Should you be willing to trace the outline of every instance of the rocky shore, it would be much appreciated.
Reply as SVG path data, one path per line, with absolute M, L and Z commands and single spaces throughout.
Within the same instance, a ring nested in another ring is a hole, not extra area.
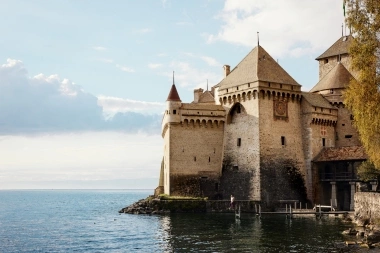
M 354 249 L 358 249 L 354 252 L 368 252 L 364 249 L 374 249 L 369 252 L 380 252 L 380 224 L 374 224 L 369 218 L 361 217 L 356 214 L 356 215 L 349 216 L 345 218 L 345 222 L 351 222 L 355 226 L 351 228 L 342 232 L 342 234 L 346 235 L 348 239 L 341 245 Z

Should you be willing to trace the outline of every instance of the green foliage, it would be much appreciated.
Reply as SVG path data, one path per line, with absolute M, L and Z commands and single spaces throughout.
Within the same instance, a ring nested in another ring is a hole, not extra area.
M 348 13 L 347 11 L 346 21 L 352 32 L 354 39 L 350 47 L 349 51 L 352 58 L 351 68 L 356 74 L 357 80 L 352 80 L 344 95 L 345 99 L 345 103 L 352 112 L 354 117 L 354 124 L 359 133 L 361 141 L 370 159 L 374 164 L 376 168 L 380 168 L 380 154 L 379 150 L 380 144 L 380 63 L 380 33 L 380 1 L 368 0 L 347 0 Z
M 369 161 L 364 161 L 366 162 L 361 163 L 357 170 L 357 174 L 360 179 L 364 181 L 380 180 L 380 170 L 375 167 L 373 163 Z

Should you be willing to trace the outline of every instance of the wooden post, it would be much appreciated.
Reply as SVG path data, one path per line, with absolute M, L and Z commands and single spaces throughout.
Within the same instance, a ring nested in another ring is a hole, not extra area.
M 290 212 L 289 219 L 292 219 L 292 209 L 290 205 Z
M 296 202 L 294 202 L 294 209 L 296 209 Z

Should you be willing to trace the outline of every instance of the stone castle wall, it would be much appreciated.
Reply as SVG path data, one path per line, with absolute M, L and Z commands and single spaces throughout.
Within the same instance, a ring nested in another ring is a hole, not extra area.
M 380 193 L 378 192 L 357 192 L 354 197 L 354 201 L 355 217 L 358 220 L 368 220 L 372 222 L 380 223 Z
M 191 196 L 212 196 L 217 194 L 219 179 L 221 172 L 223 152 L 223 143 L 224 125 L 222 121 L 220 124 L 205 124 L 193 122 L 191 123 L 186 123 L 172 124 L 169 129 L 169 133 L 170 137 L 169 142 L 170 150 L 165 153 L 166 157 L 165 159 L 170 165 L 170 195 Z
M 269 96 L 267 95 L 259 100 L 260 111 L 260 152 L 261 156 L 260 161 L 260 167 L 261 183 L 264 187 L 261 190 L 261 200 L 269 205 L 274 205 L 280 200 L 284 200 L 295 199 L 305 201 L 306 197 L 305 180 L 303 144 L 301 122 L 301 110 L 300 103 L 297 98 L 291 99 L 290 97 L 276 96 Z M 275 111 L 275 100 L 285 100 L 287 104 L 287 117 L 278 117 Z M 299 194 L 300 191 L 304 194 Z
M 353 123 L 352 113 L 346 108 L 345 108 L 343 104 L 339 104 L 338 107 L 338 119 L 336 127 L 336 147 L 353 146 L 357 145 L 361 145 L 361 143 L 359 139 L 359 135 L 356 129 L 354 128 Z
M 243 199 L 260 200 L 259 156 L 259 133 L 258 110 L 258 98 L 252 97 L 241 99 L 240 103 L 230 104 L 226 104 L 229 113 L 227 119 L 225 134 L 223 169 L 223 174 L 221 180 L 222 196 L 228 196 L 233 193 L 237 199 Z

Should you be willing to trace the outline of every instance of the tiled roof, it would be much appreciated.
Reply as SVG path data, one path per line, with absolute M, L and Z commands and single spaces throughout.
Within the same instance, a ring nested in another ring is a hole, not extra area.
M 340 63 L 339 63 L 334 67 L 310 90 L 310 92 L 314 92 L 332 89 L 342 89 L 348 86 L 350 80 L 354 78 L 348 70 Z
M 176 88 L 175 84 L 173 84 L 169 93 L 168 97 L 166 101 L 181 101 Z
M 349 46 L 353 38 L 352 35 L 347 35 L 349 36 L 343 36 L 336 41 L 330 48 L 326 50 L 323 54 L 316 58 L 316 60 L 318 60 L 329 57 L 334 56 L 342 55 L 344 54 L 348 54 L 348 52 Z
M 268 53 L 260 46 L 257 46 L 232 70 L 228 76 L 221 81 L 218 85 L 221 90 L 224 89 L 247 83 L 253 83 L 259 81 L 270 82 L 284 84 L 299 85 Z
M 332 109 L 334 108 L 329 102 L 329 101 L 325 99 L 322 95 L 313 93 L 303 92 L 302 93 L 302 97 L 313 106 Z
M 313 162 L 321 162 L 336 161 L 357 160 L 365 160 L 368 158 L 363 147 L 364 146 L 347 146 L 349 147 L 331 148 L 324 148 L 313 160 Z
M 198 103 L 214 103 L 215 101 L 213 94 L 209 91 L 205 91 L 205 92 L 201 94 L 199 98 Z

